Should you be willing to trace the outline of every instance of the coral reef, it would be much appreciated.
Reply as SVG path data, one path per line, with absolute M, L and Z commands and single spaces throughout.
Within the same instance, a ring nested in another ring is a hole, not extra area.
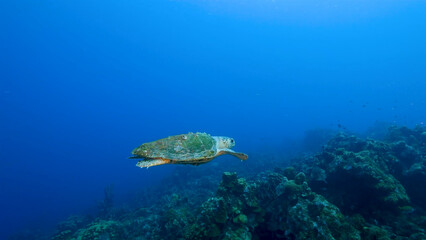
M 406 188 L 408 193 L 411 198 L 412 202 L 420 206 L 424 209 L 426 209 L 426 195 L 425 191 L 426 181 L 426 130 L 422 127 L 418 126 L 412 130 L 405 127 L 398 127 L 394 126 L 389 128 L 389 134 L 387 140 L 392 148 L 392 152 L 399 160 L 397 176 Z
M 406 205 L 410 202 L 405 189 L 400 182 L 392 173 L 396 171 L 399 160 L 390 153 L 391 149 L 388 145 L 371 140 L 362 140 L 353 136 L 348 136 L 344 134 L 339 134 L 328 143 L 323 152 L 313 157 L 298 167 L 302 171 L 306 173 L 310 178 L 311 184 L 315 192 L 322 194 L 332 201 L 344 211 L 348 213 L 364 212 L 368 213 L 372 212 L 376 213 L 376 217 L 385 216 L 382 214 Z
M 72 234 L 85 226 L 90 223 L 91 219 L 87 217 L 74 215 L 69 217 L 68 218 L 68 219 L 64 221 L 59 223 L 56 230 L 57 230 L 56 234 L 52 237 L 52 240 L 61 240 L 72 239 Z
M 392 126 L 382 140 L 364 139 L 342 132 L 331 138 L 321 151 L 313 155 L 300 157 L 291 161 L 283 161 L 281 166 L 277 165 L 276 159 L 258 156 L 239 169 L 233 161 L 222 164 L 216 162 L 198 167 L 178 167 L 172 175 L 166 179 L 167 183 L 145 190 L 138 195 L 132 208 L 120 208 L 112 206 L 112 188 L 105 188 L 105 198 L 97 216 L 93 218 L 74 216 L 58 225 L 54 240 L 119 239 L 282 239 L 292 240 L 313 239 L 328 240 L 332 239 L 401 240 L 415 240 L 426 239 L 426 157 L 426 131 L 423 127 L 409 128 Z M 329 133 L 323 138 L 329 138 Z M 315 137 L 322 140 L 322 136 Z

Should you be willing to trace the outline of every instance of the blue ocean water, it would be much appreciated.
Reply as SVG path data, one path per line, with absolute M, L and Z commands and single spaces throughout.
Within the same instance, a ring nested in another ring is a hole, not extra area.
M 422 1 L 238 1 L 150 1 L 10 1 L 1 3 L 0 72 L 0 185 L 0 240 L 23 229 L 50 229 L 59 221 L 74 213 L 87 212 L 103 199 L 104 187 L 113 183 L 117 200 L 125 202 L 128 193 L 152 185 L 171 173 L 175 166 L 171 165 L 144 169 L 135 168 L 135 161 L 127 159 L 132 149 L 142 143 L 177 134 L 199 131 L 234 137 L 239 151 L 261 151 L 261 146 L 279 149 L 281 144 L 302 138 L 305 131 L 314 128 L 336 128 L 341 126 L 360 133 L 378 121 L 408 126 L 423 125 L 426 118 L 426 13 L 426 3 Z

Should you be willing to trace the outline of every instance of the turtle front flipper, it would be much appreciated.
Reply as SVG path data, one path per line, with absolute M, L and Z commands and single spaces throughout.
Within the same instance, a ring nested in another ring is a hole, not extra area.
M 160 159 L 148 159 L 146 160 L 142 160 L 137 163 L 136 166 L 143 168 L 145 167 L 148 168 L 152 166 L 163 165 L 163 164 L 167 164 L 171 162 L 170 160 Z
M 235 152 L 233 150 L 227 149 L 222 149 L 224 150 L 219 150 L 221 151 L 217 154 L 220 155 L 229 154 L 238 158 L 241 160 L 246 160 L 248 157 L 249 156 L 243 153 Z

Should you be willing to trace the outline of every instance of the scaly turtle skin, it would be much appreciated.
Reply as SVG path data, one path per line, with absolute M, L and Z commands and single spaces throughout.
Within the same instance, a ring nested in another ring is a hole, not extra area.
M 230 154 L 242 160 L 246 160 L 248 157 L 246 154 L 234 152 L 231 148 L 235 145 L 235 141 L 231 138 L 225 137 L 210 136 L 209 134 L 197 132 L 172 136 L 155 141 L 143 144 L 132 151 L 133 157 L 130 158 L 141 158 L 145 159 L 138 162 L 136 166 L 143 167 L 147 167 L 171 163 L 172 164 L 190 164 L 197 165 L 211 161 L 215 157 L 225 154 Z

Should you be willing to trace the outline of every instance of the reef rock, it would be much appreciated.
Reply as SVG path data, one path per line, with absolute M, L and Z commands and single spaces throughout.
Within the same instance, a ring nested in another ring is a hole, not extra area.
M 395 171 L 394 167 L 399 160 L 391 154 L 391 149 L 388 145 L 372 140 L 363 140 L 356 137 L 340 134 L 331 140 L 324 149 L 323 152 L 310 159 L 299 167 L 301 170 L 305 171 L 310 178 L 311 186 L 315 192 L 322 194 L 330 200 L 346 213 L 361 213 L 365 215 L 373 215 L 377 217 L 383 216 L 383 212 L 393 211 L 410 203 L 410 200 L 406 192 L 405 188 L 398 179 L 394 177 L 391 173 Z
M 215 197 L 208 199 L 202 206 L 202 210 L 187 236 L 191 236 L 195 239 L 252 239 L 255 235 L 256 239 L 276 239 L 280 238 L 293 239 L 360 239 L 360 233 L 350 225 L 337 207 L 330 203 L 323 197 L 312 192 L 304 178 L 304 173 L 298 173 L 293 180 L 289 180 L 284 176 L 278 173 L 270 173 L 256 181 L 247 183 L 241 178 L 237 178 L 236 173 L 224 173 L 222 182 Z
M 426 132 L 420 127 L 410 129 L 403 127 L 391 127 L 384 141 L 365 139 L 343 133 L 338 134 L 330 140 L 318 154 L 299 158 L 292 162 L 292 166 L 261 172 L 255 167 L 241 169 L 240 173 L 251 173 L 243 179 L 235 173 L 214 164 L 208 168 L 182 168 L 163 181 L 168 184 L 159 184 L 139 198 L 140 205 L 134 209 L 125 208 L 121 209 L 111 206 L 107 214 L 100 214 L 95 218 L 73 217 L 58 225 L 58 230 L 52 239 L 59 240 L 109 239 L 251 239 L 322 240 L 345 239 L 385 240 L 389 239 L 402 240 L 426 240 L 426 196 L 424 188 L 426 184 L 425 151 Z M 267 158 L 259 158 L 259 166 L 268 166 Z M 224 164 L 229 170 L 231 164 Z M 213 173 L 223 172 L 222 176 Z

